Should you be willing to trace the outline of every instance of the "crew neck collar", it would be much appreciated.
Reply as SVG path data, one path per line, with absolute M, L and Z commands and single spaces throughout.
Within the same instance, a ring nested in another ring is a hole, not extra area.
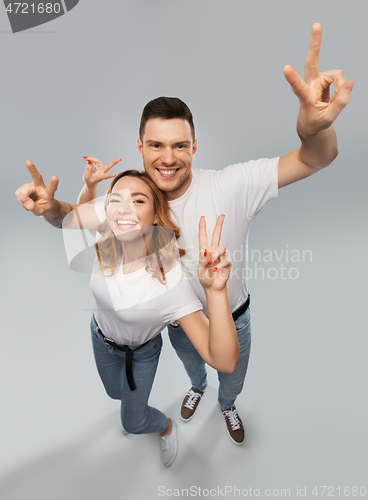
M 196 170 L 192 168 L 192 177 L 191 182 L 188 188 L 183 195 L 180 196 L 180 197 L 173 200 L 168 200 L 169 206 L 170 208 L 173 207 L 177 206 L 181 204 L 190 196 L 191 192 L 194 188 L 193 183 L 194 178 L 196 175 Z

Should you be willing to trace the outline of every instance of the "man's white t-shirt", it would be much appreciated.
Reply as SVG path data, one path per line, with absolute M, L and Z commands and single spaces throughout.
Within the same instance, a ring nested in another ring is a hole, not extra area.
M 246 278 L 247 254 L 247 239 L 251 222 L 266 202 L 278 196 L 278 158 L 272 159 L 261 159 L 240 164 L 232 165 L 220 171 L 193 169 L 193 178 L 190 186 L 186 192 L 179 198 L 169 202 L 172 219 L 180 229 L 180 238 L 177 245 L 186 250 L 186 255 L 180 259 L 191 283 L 203 305 L 204 311 L 207 315 L 207 307 L 204 292 L 197 278 L 197 270 L 199 249 L 198 234 L 198 226 L 200 217 L 205 215 L 206 221 L 208 241 L 210 246 L 213 231 L 218 215 L 225 214 L 221 240 L 227 249 L 227 255 L 232 261 L 232 269 L 230 278 L 227 285 L 230 305 L 232 311 L 236 310 L 248 297 Z

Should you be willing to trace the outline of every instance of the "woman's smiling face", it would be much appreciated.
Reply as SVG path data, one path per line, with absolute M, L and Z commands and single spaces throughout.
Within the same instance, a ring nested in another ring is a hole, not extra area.
M 154 206 L 154 198 L 150 187 L 142 179 L 126 176 L 118 180 L 114 186 L 112 192 L 110 193 L 106 212 L 109 224 L 116 237 L 120 240 L 127 241 L 131 241 L 141 234 L 145 227 L 150 227 L 156 222 L 157 218 Z

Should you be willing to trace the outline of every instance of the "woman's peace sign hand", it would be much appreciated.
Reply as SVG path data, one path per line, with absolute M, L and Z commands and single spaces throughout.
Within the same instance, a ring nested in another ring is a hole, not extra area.
M 97 185 L 100 182 L 107 179 L 114 178 L 116 174 L 108 171 L 123 159 L 117 158 L 105 165 L 102 164 L 101 160 L 91 157 L 83 157 L 87 162 L 87 163 L 83 177 L 83 179 L 88 189 L 90 189 Z
M 226 250 L 225 246 L 219 243 L 224 219 L 225 215 L 220 215 L 217 220 L 212 237 L 211 245 L 208 244 L 205 218 L 202 216 L 199 222 L 199 263 L 197 269 L 198 276 L 201 286 L 205 289 L 211 289 L 215 291 L 220 291 L 224 289 L 229 278 L 232 264 L 230 260 L 225 257 Z

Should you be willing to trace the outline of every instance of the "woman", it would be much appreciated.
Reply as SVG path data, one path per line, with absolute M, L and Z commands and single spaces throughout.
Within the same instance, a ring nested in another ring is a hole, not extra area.
M 223 372 L 232 372 L 236 366 L 239 354 L 238 340 L 227 297 L 226 283 L 229 277 L 231 264 L 225 257 L 225 247 L 219 244 L 224 216 L 219 216 L 212 238 L 212 244 L 208 245 L 204 217 L 199 221 L 199 242 L 200 250 L 198 270 L 199 280 L 205 291 L 209 313 L 209 321 L 202 311 L 202 306 L 181 269 L 178 257 L 185 252 L 177 248 L 175 242 L 179 235 L 179 229 L 175 226 L 170 217 L 166 198 L 145 173 L 132 170 L 123 172 L 113 179 L 106 195 L 103 209 L 93 202 L 77 206 L 63 219 L 63 228 L 80 228 L 98 231 L 96 249 L 98 263 L 92 276 L 91 283 L 95 304 L 91 325 L 94 353 L 99 373 L 109 397 L 121 400 L 121 417 L 123 428 L 128 432 L 137 434 L 157 432 L 161 435 L 161 458 L 165 466 L 170 466 L 176 455 L 177 448 L 175 423 L 158 410 L 147 405 L 162 345 L 161 331 L 168 323 L 178 321 L 201 356 L 210 365 Z M 87 167 L 87 180 L 93 175 L 93 171 Z

